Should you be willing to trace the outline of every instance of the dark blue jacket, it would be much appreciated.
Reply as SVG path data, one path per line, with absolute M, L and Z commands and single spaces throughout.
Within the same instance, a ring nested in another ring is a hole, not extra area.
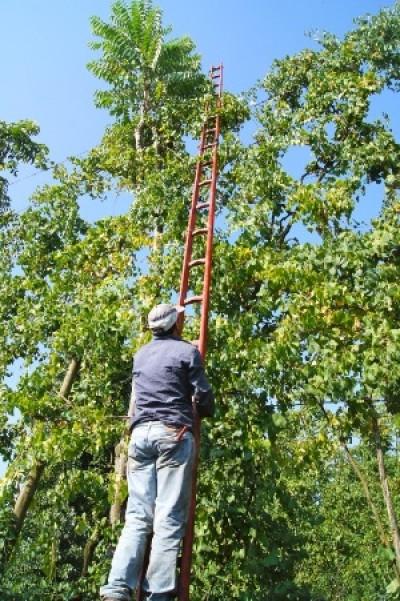
M 134 357 L 133 380 L 135 399 L 135 414 L 132 421 L 133 426 L 146 421 L 159 420 L 168 425 L 192 427 L 193 420 L 192 395 L 196 398 L 199 414 L 203 417 L 212 416 L 214 412 L 214 395 L 205 374 L 200 353 L 196 347 L 180 338 L 171 335 L 161 336 L 155 335 L 152 341 L 142 347 Z

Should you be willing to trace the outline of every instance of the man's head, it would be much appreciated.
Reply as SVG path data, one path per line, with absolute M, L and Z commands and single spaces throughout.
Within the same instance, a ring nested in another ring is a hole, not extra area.
M 177 323 L 179 314 L 184 311 L 184 307 L 171 305 L 172 304 L 159 304 L 152 309 L 148 315 L 148 325 L 154 334 L 172 334 L 176 329 L 178 334 Z

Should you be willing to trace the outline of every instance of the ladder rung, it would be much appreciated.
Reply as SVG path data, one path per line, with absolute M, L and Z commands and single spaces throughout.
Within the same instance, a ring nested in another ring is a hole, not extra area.
M 200 265 L 204 265 L 206 261 L 206 259 L 204 258 L 198 258 L 200 259 L 191 260 L 193 261 L 189 262 L 189 268 Z
M 209 233 L 208 232 L 208 228 L 199 228 L 194 230 L 193 230 L 191 234 L 193 238 L 194 237 L 198 235 L 201 235 Z
M 213 179 L 207 179 L 203 180 L 199 182 L 199 186 L 203 186 L 211 184 L 212 180 Z
M 204 132 L 205 134 L 212 133 L 216 131 L 216 127 L 212 127 L 214 128 L 209 128 L 204 130 Z
M 185 299 L 183 302 L 184 305 L 187 305 L 195 303 L 201 303 L 203 300 L 203 296 L 201 295 L 197 296 L 193 296 Z
M 203 148 L 204 149 L 211 148 L 215 147 L 216 143 L 215 142 L 213 143 L 204 145 Z
M 213 161 L 208 159 L 209 160 L 201 160 L 202 165 L 206 167 L 208 166 L 212 166 L 213 165 Z
M 220 78 L 221 75 L 219 75 L 221 74 L 216 72 L 211 74 L 211 79 L 215 79 Z
M 215 72 L 219 70 L 220 72 L 221 68 L 221 65 L 217 65 L 219 66 L 211 66 L 211 72 Z
M 208 202 L 198 203 L 196 206 L 196 208 L 197 210 L 202 209 L 208 207 L 209 207 L 209 202 L 207 201 Z

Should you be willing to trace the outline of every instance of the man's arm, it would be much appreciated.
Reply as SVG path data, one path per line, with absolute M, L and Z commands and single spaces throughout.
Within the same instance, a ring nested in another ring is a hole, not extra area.
M 200 417 L 213 417 L 215 409 L 214 395 L 210 385 L 206 377 L 200 353 L 196 348 L 195 351 L 192 355 L 189 367 L 189 377 L 193 392 L 192 393 L 197 405 L 198 410 Z

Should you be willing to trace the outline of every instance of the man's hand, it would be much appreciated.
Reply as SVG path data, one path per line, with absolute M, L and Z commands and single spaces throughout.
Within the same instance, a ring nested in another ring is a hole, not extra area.
M 194 340 L 190 341 L 190 345 L 191 344 L 198 349 L 199 349 L 199 342 L 201 342 L 197 339 L 198 340 Z

